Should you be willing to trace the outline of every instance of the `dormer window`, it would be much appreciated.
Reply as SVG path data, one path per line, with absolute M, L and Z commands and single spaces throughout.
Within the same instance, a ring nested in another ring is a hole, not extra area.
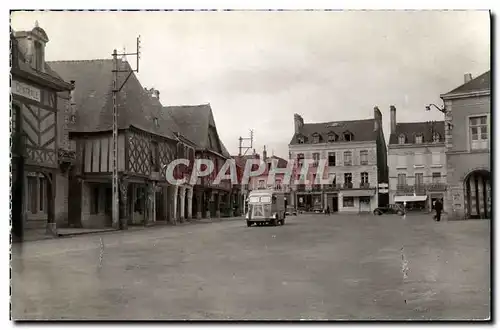
M 351 141 L 353 140 L 353 136 L 351 132 L 347 131 L 343 133 L 343 137 L 344 141 Z
M 297 140 L 299 144 L 304 144 L 305 140 L 303 136 L 299 136 L 298 135 Z
M 406 136 L 404 134 L 400 134 L 399 137 L 399 144 L 405 144 L 406 142 Z
M 422 144 L 423 142 L 423 135 L 420 133 L 416 135 L 415 138 L 415 143 L 418 144 Z
M 440 142 L 440 137 L 439 133 L 435 132 L 434 131 L 433 138 L 433 142 L 436 143 Z
M 318 133 L 314 133 L 313 136 L 313 143 L 320 143 L 320 135 Z
M 329 132 L 328 138 L 328 142 L 334 142 L 338 140 L 338 136 L 335 133 L 331 132 L 330 134 Z

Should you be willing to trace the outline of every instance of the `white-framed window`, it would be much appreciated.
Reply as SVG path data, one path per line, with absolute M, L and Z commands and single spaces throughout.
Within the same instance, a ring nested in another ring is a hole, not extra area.
M 397 162 L 397 166 L 400 167 L 406 167 L 407 165 L 407 160 L 406 155 L 398 155 Z
M 352 186 L 352 173 L 344 173 L 344 184 L 346 187 L 347 188 Z
M 260 189 L 264 189 L 266 187 L 266 183 L 264 179 L 260 179 L 262 180 L 259 180 L 259 184 L 258 188 Z
M 432 175 L 432 183 L 441 183 L 441 173 L 439 172 L 433 172 Z
M 368 174 L 367 172 L 362 172 L 361 175 L 361 183 L 363 184 L 367 184 L 369 183 L 369 179 Z
M 366 150 L 361 150 L 360 153 L 360 165 L 368 165 L 368 151 Z
M 320 141 L 320 136 L 318 134 L 314 134 L 316 135 L 313 135 L 313 143 L 319 143 Z
M 424 182 L 423 179 L 423 173 L 415 173 L 415 185 L 418 186 L 422 186 Z
M 336 166 L 336 153 L 334 152 L 330 152 L 328 155 L 328 165 L 331 166 Z
M 344 154 L 344 166 L 351 166 L 352 164 L 352 152 L 350 151 L 345 151 Z
M 414 156 L 414 164 L 415 166 L 419 166 L 424 165 L 424 155 L 421 153 L 415 153 Z
M 440 142 L 441 138 L 440 134 L 436 132 L 434 132 L 433 135 L 433 142 L 436 143 Z
M 415 143 L 418 144 L 422 144 L 423 142 L 423 134 L 420 133 L 416 135 L 415 138 Z
M 398 185 L 406 185 L 406 174 L 402 173 L 399 173 L 398 176 Z
M 484 115 L 480 116 L 469 117 L 470 142 L 471 149 L 487 149 L 488 147 L 489 134 L 488 133 L 488 115 Z
M 353 207 L 354 205 L 354 197 L 343 197 L 343 207 Z
M 282 188 L 282 183 L 281 179 L 276 179 L 276 190 L 281 190 Z
M 405 144 L 406 142 L 406 136 L 404 134 L 400 134 L 398 138 L 399 145 L 400 144 Z
M 313 158 L 313 166 L 318 166 L 320 158 L 320 154 L 318 153 L 314 153 L 312 154 Z
M 432 165 L 442 165 L 441 162 L 441 153 L 437 152 L 433 152 L 435 153 L 432 153 Z

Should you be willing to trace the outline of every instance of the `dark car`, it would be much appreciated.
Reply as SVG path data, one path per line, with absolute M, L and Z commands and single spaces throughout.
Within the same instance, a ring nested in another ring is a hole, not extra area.
M 297 214 L 297 210 L 295 209 L 291 206 L 287 206 L 285 214 L 288 215 L 292 215 L 296 216 Z
M 387 206 L 383 207 L 379 207 L 375 209 L 373 213 L 376 215 L 389 214 L 394 214 L 403 215 L 406 213 L 405 212 L 402 206 L 395 204 L 388 204 Z

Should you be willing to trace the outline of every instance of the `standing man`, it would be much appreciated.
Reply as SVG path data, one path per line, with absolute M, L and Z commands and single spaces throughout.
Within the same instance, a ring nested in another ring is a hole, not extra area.
M 441 218 L 441 214 L 443 207 L 443 203 L 442 205 L 441 199 L 439 199 L 435 202 L 435 206 L 434 207 L 436 211 L 436 221 L 439 222 Z

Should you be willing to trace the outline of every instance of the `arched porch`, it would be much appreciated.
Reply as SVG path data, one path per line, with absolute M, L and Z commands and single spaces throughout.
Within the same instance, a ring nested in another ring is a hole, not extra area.
M 479 169 L 471 172 L 466 176 L 463 183 L 464 185 L 464 191 L 465 217 L 470 219 L 485 218 L 489 218 L 491 215 L 491 175 L 489 171 L 484 169 Z

